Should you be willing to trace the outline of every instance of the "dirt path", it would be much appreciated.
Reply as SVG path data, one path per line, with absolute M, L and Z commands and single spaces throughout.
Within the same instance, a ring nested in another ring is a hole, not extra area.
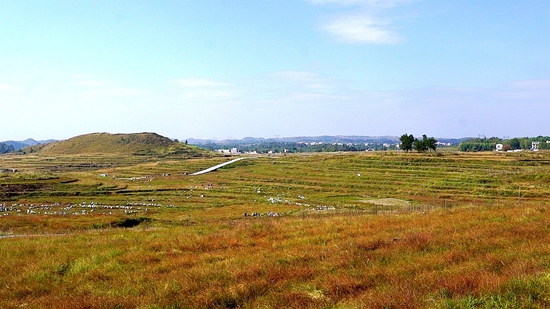
M 222 167 L 236 162 L 245 159 L 249 159 L 246 157 L 242 157 L 214 166 L 198 172 L 189 175 L 191 175 L 192 176 L 204 174 L 218 169 Z

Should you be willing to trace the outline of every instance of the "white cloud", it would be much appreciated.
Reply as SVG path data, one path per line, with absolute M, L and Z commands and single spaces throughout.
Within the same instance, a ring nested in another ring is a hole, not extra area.
M 409 0 L 305 0 L 313 5 L 334 4 L 343 7 L 353 7 L 353 12 L 347 12 L 339 13 L 334 16 L 329 18 L 318 28 L 333 35 L 344 42 L 364 44 L 395 44 L 402 41 L 398 34 L 392 29 L 392 24 L 396 19 L 395 17 L 391 18 L 386 17 L 388 9 L 411 1 Z
M 394 44 L 399 42 L 400 40 L 399 36 L 389 29 L 387 28 L 387 24 L 376 20 L 369 16 L 346 16 L 331 20 L 322 28 L 330 33 L 347 42 L 354 43 Z

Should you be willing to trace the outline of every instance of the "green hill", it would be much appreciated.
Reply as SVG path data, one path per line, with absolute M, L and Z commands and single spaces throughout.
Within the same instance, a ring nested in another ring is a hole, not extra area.
M 101 154 L 126 155 L 141 156 L 176 157 L 199 157 L 210 156 L 213 154 L 206 150 L 174 141 L 166 137 L 153 133 L 114 134 L 106 133 L 92 133 L 71 138 L 67 140 L 36 146 L 30 147 L 23 149 L 26 153 L 31 153 L 35 152 L 44 155 L 78 155 Z

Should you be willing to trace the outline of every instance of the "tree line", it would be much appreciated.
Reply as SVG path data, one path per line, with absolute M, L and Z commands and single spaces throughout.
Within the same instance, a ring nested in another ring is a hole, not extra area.
M 400 138 L 401 144 L 401 149 L 408 152 L 414 149 L 418 152 L 425 152 L 429 150 L 436 151 L 437 147 L 437 140 L 433 137 L 427 137 L 424 133 L 421 139 L 416 138 L 411 134 L 404 133 Z
M 474 138 L 461 142 L 458 147 L 460 151 L 476 152 L 479 151 L 494 151 L 497 144 L 503 144 L 503 151 L 514 150 L 528 150 L 532 148 L 532 142 L 539 142 L 538 147 L 536 148 L 543 150 L 550 149 L 550 143 L 547 142 L 550 141 L 550 137 L 546 136 L 537 136 L 539 137 L 529 138 L 530 137 L 519 138 L 503 139 L 495 137 L 487 138 Z
M 253 144 L 239 144 L 241 143 L 229 144 L 225 143 L 223 144 L 211 143 L 199 145 L 203 148 L 214 151 L 221 148 L 228 149 L 237 148 L 239 152 L 249 152 L 266 153 L 270 152 L 275 153 L 299 153 L 322 152 L 342 152 L 365 151 L 378 151 L 391 150 L 395 149 L 395 142 L 387 148 L 387 143 L 329 143 L 327 142 L 311 144 L 292 142 L 286 142 L 267 141 Z

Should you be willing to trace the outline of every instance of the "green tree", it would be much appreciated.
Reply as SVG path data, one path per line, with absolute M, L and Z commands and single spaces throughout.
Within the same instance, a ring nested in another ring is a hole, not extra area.
M 413 149 L 413 144 L 415 140 L 414 136 L 412 134 L 408 135 L 407 132 L 400 137 L 401 145 L 400 147 L 406 152 L 408 152 Z
M 429 149 L 434 151 L 435 152 L 437 148 L 437 140 L 433 137 L 431 137 L 426 140 L 426 145 L 428 148 Z
M 430 150 L 436 151 L 437 145 L 437 141 L 436 139 L 432 137 L 428 138 L 424 133 L 421 140 L 417 139 L 414 139 L 414 144 L 413 146 L 416 151 L 420 152 L 424 152 Z
M 508 143 L 513 150 L 520 149 L 521 147 L 520 142 L 518 138 L 514 138 L 510 140 L 509 139 Z
M 461 151 L 475 152 L 482 151 L 494 151 L 497 144 L 502 143 L 502 140 L 496 137 L 492 137 L 488 139 L 486 138 L 472 138 L 468 140 L 460 142 L 459 149 Z
M 520 145 L 521 149 L 531 149 L 532 145 L 532 143 L 533 139 L 527 138 L 528 137 L 520 139 Z
M 545 142 L 550 139 L 543 139 L 538 146 L 539 149 L 550 149 L 550 143 Z
M 426 144 L 427 138 L 427 137 L 424 133 L 422 141 L 417 138 L 414 139 L 414 141 L 413 148 L 418 152 L 424 152 L 429 149 L 428 148 Z

